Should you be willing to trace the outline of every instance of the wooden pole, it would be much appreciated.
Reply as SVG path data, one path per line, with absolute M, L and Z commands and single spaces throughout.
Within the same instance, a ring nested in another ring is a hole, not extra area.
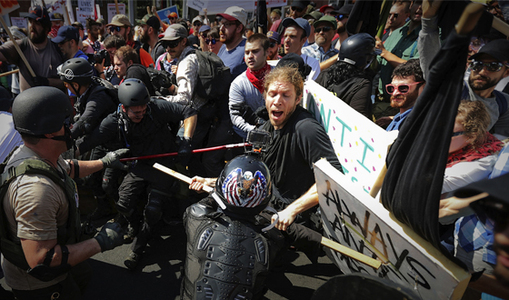
M 19 69 L 17 69 L 3 73 L 0 74 L 0 77 L 4 77 L 15 73 L 19 72 Z
M 373 258 L 342 245 L 327 238 L 322 236 L 321 244 L 324 246 L 367 265 L 377 269 L 381 266 L 382 262 Z M 189 184 L 191 183 L 191 178 L 175 171 L 160 164 L 156 163 L 153 166 L 153 167 L 165 173 Z M 204 190 L 209 193 L 213 191 L 212 187 L 204 185 L 203 191 Z
M 0 17 L 0 22 L 8 34 L 10 39 L 13 43 L 14 46 L 24 63 L 30 73 L 32 77 L 36 77 L 36 75 L 35 73 L 28 62 L 25 56 L 21 50 L 18 44 L 15 40 L 9 28 L 2 17 Z
M 118 0 L 114 0 L 116 9 L 116 14 L 120 14 L 118 3 Z
M 67 19 L 68 24 L 66 25 L 72 25 L 71 22 L 68 9 L 67 8 L 66 4 L 63 5 L 64 9 L 65 13 L 66 13 Z
M 494 17 L 492 27 L 505 35 L 509 37 L 509 24 L 506 23 L 496 17 Z

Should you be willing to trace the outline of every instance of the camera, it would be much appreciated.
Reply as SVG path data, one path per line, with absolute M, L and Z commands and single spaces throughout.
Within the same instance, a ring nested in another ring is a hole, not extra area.
M 90 62 L 97 64 L 97 63 L 101 64 L 104 59 L 104 67 L 110 66 L 111 64 L 110 54 L 104 49 L 103 49 L 93 54 L 92 61 Z

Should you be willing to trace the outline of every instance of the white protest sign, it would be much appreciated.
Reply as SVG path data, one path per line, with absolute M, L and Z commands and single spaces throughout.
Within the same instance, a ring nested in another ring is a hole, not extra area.
M 67 12 L 68 10 L 69 24 L 71 24 L 75 22 L 75 20 L 74 13 L 72 7 L 71 0 L 65 0 L 67 1 L 66 4 Z
M 18 1 L 14 0 L 10 1 L 0 1 L 0 15 L 4 15 L 8 14 L 13 11 L 19 8 L 20 7 Z
M 28 22 L 27 24 L 27 19 L 22 17 L 11 17 L 11 22 L 12 26 L 17 26 L 19 28 L 27 28 Z
M 108 3 L 107 7 L 108 17 L 108 23 L 111 23 L 113 17 L 117 14 L 116 9 L 115 3 Z M 123 3 L 118 3 L 119 13 L 125 15 L 125 4 Z
M 198 11 L 200 15 L 203 15 L 203 9 L 206 8 L 207 10 L 207 14 L 211 15 L 213 14 L 224 13 L 228 7 L 233 6 L 238 6 L 243 8 L 249 12 L 254 10 L 255 6 L 255 1 L 249 0 L 224 1 L 210 0 L 187 0 L 187 6 L 194 9 Z
M 267 0 L 266 2 L 266 6 L 267 8 L 278 7 L 286 6 L 288 3 L 288 1 L 286 0 Z M 256 1 L 255 4 L 256 7 L 258 2 L 258 1 Z
M 351 179 L 349 181 L 358 183 L 366 193 L 370 192 L 372 186 L 375 182 L 381 169 L 385 163 L 385 159 L 387 152 L 387 146 L 393 142 L 398 132 L 387 132 L 367 118 L 355 110 L 314 81 L 309 80 L 305 82 L 304 91 L 303 106 L 309 110 L 324 127 L 331 140 L 336 154 L 345 174 Z
M 77 21 L 80 22 L 86 29 L 86 19 L 89 18 L 95 19 L 94 9 L 95 5 L 94 4 L 94 0 L 78 0 Z
M 321 160 L 315 164 L 314 169 L 325 236 L 345 246 L 382 261 L 382 266 L 377 270 L 336 252 L 328 252 L 330 257 L 343 273 L 361 272 L 381 277 L 411 288 L 424 299 L 460 299 L 468 285 L 470 275 L 443 255 L 433 246 L 415 233 L 407 226 L 399 222 L 380 203 L 351 183 L 350 179 L 331 166 L 326 160 Z

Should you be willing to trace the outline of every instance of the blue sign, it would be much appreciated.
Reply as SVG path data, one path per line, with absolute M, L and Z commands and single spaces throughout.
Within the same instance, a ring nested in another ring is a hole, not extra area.
M 177 18 L 178 16 L 177 6 L 175 5 L 172 6 L 158 11 L 157 12 L 161 20 L 162 21 L 167 23 L 170 24 L 168 16 L 170 13 L 174 12 L 177 14 Z

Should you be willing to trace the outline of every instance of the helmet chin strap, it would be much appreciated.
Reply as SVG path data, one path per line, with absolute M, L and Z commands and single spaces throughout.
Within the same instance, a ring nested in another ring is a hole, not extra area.
M 276 209 L 270 206 L 268 206 L 264 209 L 271 212 L 273 212 L 276 216 L 275 221 L 271 223 L 271 224 L 266 227 L 260 230 L 263 232 L 266 232 L 274 228 L 277 223 L 279 219 L 279 217 L 278 213 Z

